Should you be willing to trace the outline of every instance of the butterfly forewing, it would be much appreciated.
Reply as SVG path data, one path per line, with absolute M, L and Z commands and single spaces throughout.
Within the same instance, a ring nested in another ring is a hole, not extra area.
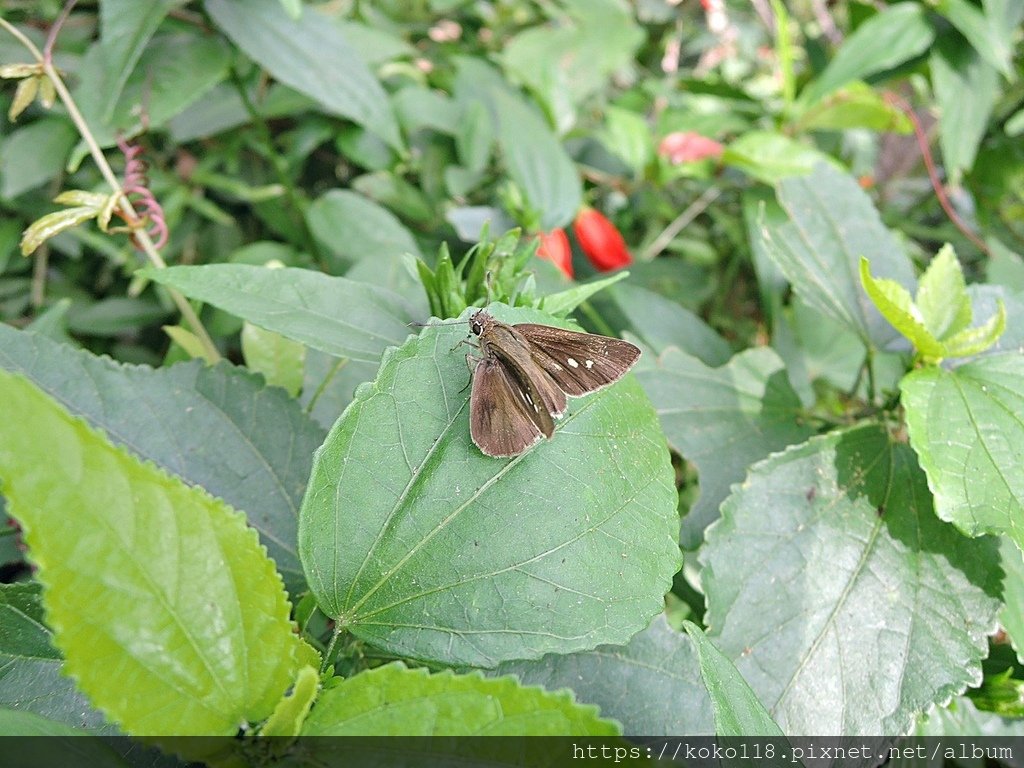
M 478 362 L 474 371 L 470 403 L 470 428 L 472 440 L 487 456 L 508 457 L 518 455 L 541 439 L 552 434 L 554 427 L 552 416 L 545 408 L 536 408 L 525 390 L 519 384 L 506 364 L 495 356 L 486 356 Z
M 512 328 L 530 343 L 531 355 L 539 367 L 543 369 L 567 395 L 580 396 L 600 389 L 617 381 L 634 365 L 640 355 L 640 350 L 634 345 L 623 340 L 592 334 L 574 332 L 537 324 L 517 324 Z

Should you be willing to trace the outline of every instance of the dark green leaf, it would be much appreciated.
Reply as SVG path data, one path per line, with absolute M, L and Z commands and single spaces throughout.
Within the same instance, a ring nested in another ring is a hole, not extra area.
M 63 661 L 51 642 L 51 632 L 45 625 L 38 583 L 0 585 L 0 708 L 11 708 L 31 713 L 77 728 L 93 732 L 117 733 L 117 729 L 107 723 L 101 713 L 91 707 L 70 678 L 62 674 Z
M 859 261 L 864 256 L 870 261 L 872 273 L 878 277 L 892 279 L 910 291 L 915 283 L 912 267 L 899 242 L 882 223 L 870 199 L 852 178 L 823 163 L 810 176 L 790 178 L 780 182 L 777 192 L 780 204 L 790 218 L 786 224 L 762 223 L 762 234 L 769 253 L 803 299 L 811 306 L 840 321 L 864 340 L 882 348 L 897 336 L 895 329 L 884 319 L 861 288 Z
M 334 355 L 370 362 L 377 361 L 386 347 L 401 344 L 409 334 L 407 324 L 412 320 L 407 303 L 399 296 L 385 289 L 347 279 L 294 268 L 271 269 L 246 265 L 215 264 L 202 266 L 184 266 L 143 270 L 139 273 L 157 282 L 175 287 L 187 296 L 209 303 L 262 327 Z
M 706 527 L 718 517 L 719 507 L 728 494 L 732 484 L 743 480 L 750 465 L 768 454 L 805 440 L 813 432 L 799 420 L 800 402 L 790 385 L 782 361 L 768 348 L 744 351 L 721 368 L 710 368 L 700 360 L 670 348 L 658 358 L 656 366 L 640 370 L 636 375 L 654 404 L 669 444 L 681 455 L 697 467 L 700 483 L 700 496 L 683 520 L 682 544 L 691 550 L 700 545 Z
M 1000 604 L 1000 568 L 994 540 L 969 540 L 935 517 L 925 478 L 909 445 L 892 442 L 884 429 L 870 425 L 817 437 L 758 463 L 722 506 L 722 520 L 709 532 L 701 557 L 708 611 L 705 617 L 717 646 L 732 660 L 785 733 L 863 735 L 907 732 L 917 714 L 981 681 L 981 660 Z
M 701 629 L 691 622 L 685 620 L 684 627 L 692 641 L 697 653 L 702 678 L 710 696 L 715 715 L 715 735 L 728 737 L 745 736 L 777 737 L 783 735 L 763 705 L 730 660 L 721 653 L 706 637 Z
M 299 20 L 289 17 L 276 0 L 206 0 L 205 7 L 219 27 L 249 56 L 265 68 L 278 80 L 315 99 L 328 111 L 352 120 L 361 126 L 376 133 L 392 147 L 399 150 L 403 147 L 396 120 L 383 88 L 345 37 L 341 27 L 315 9 L 307 7 Z
M 323 246 L 339 258 L 351 261 L 360 261 L 366 259 L 377 261 L 395 261 L 406 254 L 421 256 L 421 252 L 408 229 L 389 211 L 361 194 L 336 188 L 326 193 L 313 202 L 307 213 L 307 220 L 314 235 Z
M 199 485 L 247 514 L 293 594 L 301 590 L 304 581 L 296 554 L 296 518 L 315 450 L 322 441 L 324 433 L 305 417 L 283 391 L 265 387 L 257 378 L 227 364 L 211 368 L 195 362 L 156 370 L 140 366 L 127 366 L 0 325 L 0 368 L 20 373 L 118 444 L 193 485 Z
M 917 3 L 905 2 L 889 6 L 862 24 L 844 41 L 843 45 L 821 75 L 807 86 L 799 99 L 809 105 L 852 80 L 861 80 L 899 65 L 925 52 L 934 39 L 935 32 L 927 19 L 925 8 Z
M 11 199 L 52 179 L 62 172 L 66 160 L 77 139 L 77 133 L 70 122 L 63 118 L 45 117 L 6 134 L 0 144 L 0 197 Z
M 659 353 L 673 346 L 698 358 L 710 365 L 721 365 L 730 358 L 730 350 L 728 344 L 695 314 L 677 303 L 641 287 L 627 284 L 615 287 L 611 292 L 616 302 L 628 319 L 632 329 L 644 342 Z
M 622 723 L 625 733 L 649 736 L 677 736 L 706 735 L 714 732 L 711 704 L 701 679 L 693 643 L 685 635 L 670 628 L 663 614 L 659 614 L 648 628 L 636 635 L 624 646 L 602 646 L 593 650 L 571 654 L 550 654 L 538 660 L 507 662 L 498 667 L 494 674 L 516 674 L 525 684 L 540 685 L 549 690 L 571 688 L 579 701 L 598 705 L 605 716 L 614 718 Z

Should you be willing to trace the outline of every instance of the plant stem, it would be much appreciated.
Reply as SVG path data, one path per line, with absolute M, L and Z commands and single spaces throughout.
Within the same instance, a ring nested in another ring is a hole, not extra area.
M 695 200 L 654 239 L 641 255 L 641 260 L 651 260 L 660 253 L 671 243 L 675 236 L 713 203 L 722 193 L 721 189 L 713 186 L 709 188 Z
M 123 193 L 122 186 L 110 166 L 83 116 L 51 59 L 43 54 L 35 45 L 16 28 L 1 17 L 0 25 L 23 44 L 35 58 L 53 85 L 72 120 L 86 144 L 95 163 L 104 179 L 115 193 L 119 193 L 119 207 L 129 222 L 140 218 L 131 203 Z M 185 320 L 199 339 L 209 360 L 220 361 L 220 355 L 210 336 L 186 298 L 172 287 L 166 289 Z M 134 233 L 134 238 L 152 264 L 159 269 L 166 268 L 166 263 L 156 249 L 152 240 L 143 228 Z

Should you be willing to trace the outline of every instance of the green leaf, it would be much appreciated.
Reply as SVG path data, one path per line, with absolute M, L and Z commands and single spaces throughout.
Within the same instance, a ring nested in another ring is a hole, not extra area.
M 346 190 L 335 189 L 327 192 L 311 204 L 306 215 L 308 224 L 317 240 L 336 257 L 350 261 L 396 259 L 408 253 L 420 257 L 421 252 L 415 240 L 407 228 L 389 211 L 363 195 Z
M 575 165 L 541 116 L 518 96 L 502 91 L 496 91 L 491 96 L 492 112 L 498 124 L 498 137 L 506 167 L 511 178 L 522 190 L 531 207 L 540 214 L 540 228 L 545 231 L 566 225 L 574 219 L 582 203 L 582 191 L 580 177 Z
M 989 237 L 987 243 L 990 249 L 990 257 L 986 266 L 986 277 L 990 282 L 1005 286 L 1015 291 L 1024 291 L 1024 259 L 995 237 Z
M 412 221 L 433 224 L 436 215 L 425 193 L 399 176 L 387 171 L 378 171 L 360 176 L 351 181 L 352 188 Z M 404 252 L 416 254 L 418 250 L 415 244 Z
M 883 224 L 869 197 L 849 175 L 822 163 L 810 176 L 786 179 L 778 185 L 777 196 L 790 221 L 784 224 L 761 221 L 762 234 L 768 253 L 806 303 L 841 322 L 867 343 L 883 349 L 897 333 L 880 314 L 862 289 L 858 275 L 860 258 L 868 258 L 875 273 L 892 280 L 909 289 L 915 284 L 912 266 L 899 242 Z
M 971 305 L 962 271 L 952 246 L 946 243 L 931 261 L 920 279 L 914 302 L 919 311 L 924 324 L 933 338 L 943 340 L 969 327 L 972 319 Z
M 893 68 L 927 51 L 935 36 L 934 29 L 927 19 L 925 7 L 911 2 L 902 2 L 888 7 L 863 23 L 850 35 L 819 77 L 810 83 L 801 94 L 800 102 L 811 104 L 852 80 L 860 80 Z
M 684 621 L 683 626 L 692 641 L 697 652 L 701 674 L 710 696 L 715 716 L 715 735 L 729 737 L 744 736 L 776 737 L 784 735 L 762 704 L 730 660 L 721 653 L 707 638 L 702 630 L 690 621 Z
M 330 428 L 352 400 L 358 385 L 373 379 L 378 368 L 378 362 L 360 362 L 338 357 L 313 349 L 307 349 L 304 370 L 304 375 L 300 403 L 309 416 L 326 430 Z
M 1006 308 L 1000 300 L 997 306 L 997 312 L 980 326 L 966 329 L 946 339 L 944 345 L 947 357 L 966 357 L 975 355 L 990 349 L 1002 335 L 1006 327 Z
M 457 125 L 455 136 L 458 156 L 463 165 L 470 171 L 482 171 L 486 168 L 495 140 L 495 128 L 487 109 L 482 102 L 474 101 L 464 105 L 462 118 Z
M 1000 537 L 1001 563 L 1004 571 L 1003 588 L 1003 605 L 999 617 L 1000 623 L 1010 640 L 1019 660 L 1024 664 L 1024 553 L 1009 537 Z
M 44 117 L 6 134 L 0 144 L 0 198 L 10 200 L 53 179 L 63 171 L 65 162 L 77 139 L 77 132 L 67 119 L 55 117 Z
M 262 374 L 268 384 L 281 387 L 294 397 L 301 390 L 306 347 L 302 344 L 274 332 L 265 330 L 246 321 L 241 332 L 241 343 L 243 356 L 247 367 Z
M 191 331 L 181 326 L 166 325 L 161 328 L 175 344 L 182 349 L 189 358 L 203 360 L 209 364 L 213 364 L 217 361 L 212 358 L 212 354 L 203 344 L 197 335 Z
M 1019 470 L 1024 463 L 1024 355 L 1011 353 L 986 357 L 948 371 L 937 367 L 927 367 L 912 372 L 901 382 L 901 392 L 911 444 L 919 457 L 935 500 L 936 515 L 952 523 L 969 536 L 996 533 L 1007 534 L 1024 550 L 1024 477 Z
M 310 665 L 301 668 L 289 693 L 279 701 L 274 711 L 260 730 L 260 737 L 294 737 L 300 734 L 305 720 L 309 713 L 319 689 L 320 677 L 316 669 Z
M 970 44 L 972 50 L 983 58 L 992 69 L 999 72 L 1008 78 L 1013 79 L 1013 72 L 1011 67 L 1012 55 L 1011 45 L 1007 36 L 1007 30 L 999 30 L 1001 20 L 994 15 L 989 15 L 965 0 L 940 0 L 936 5 L 936 10 L 948 19 Z
M 104 431 L 114 442 L 190 484 L 198 485 L 248 514 L 293 595 L 305 588 L 296 550 L 297 513 L 311 466 L 313 451 L 322 443 L 324 434 L 283 391 L 265 387 L 257 377 L 226 364 L 210 367 L 193 362 L 160 369 L 122 365 L 0 324 L 0 368 L 24 375 L 75 415 L 85 418 L 93 427 Z
M 728 344 L 698 316 L 675 302 L 647 289 L 629 284 L 617 286 L 612 292 L 616 303 L 626 316 L 632 329 L 645 344 L 660 352 L 674 346 L 688 354 L 696 356 L 709 365 L 722 365 L 730 358 L 730 350 Z
M 658 358 L 656 366 L 638 372 L 637 377 L 654 404 L 667 439 L 674 450 L 696 466 L 700 482 L 700 495 L 683 520 L 681 540 L 685 548 L 694 549 L 702 543 L 705 528 L 718 517 L 720 505 L 729 493 L 730 485 L 743 480 L 750 465 L 773 452 L 803 441 L 812 434 L 812 430 L 800 421 L 801 405 L 788 380 L 784 364 L 770 348 L 761 348 L 744 351 L 720 368 L 710 368 L 700 360 L 670 348 Z
M 408 314 L 408 304 L 399 296 L 385 289 L 359 282 L 296 268 L 273 269 L 234 264 L 141 269 L 137 274 L 177 289 L 187 296 L 206 302 L 262 327 L 336 356 L 369 362 L 377 361 L 385 348 L 402 343 L 409 334 L 407 323 L 415 319 Z
M 647 629 L 636 635 L 625 646 L 601 646 L 593 650 L 570 654 L 549 654 L 538 660 L 505 662 L 495 670 L 495 675 L 514 674 L 525 684 L 541 686 L 548 690 L 571 689 L 579 701 L 600 706 L 602 714 L 622 722 L 625 733 L 649 736 L 685 736 L 710 734 L 714 729 L 711 704 L 702 682 L 693 642 L 683 634 L 671 629 L 663 613 L 658 615 Z
M 69 329 L 77 333 L 107 337 L 118 337 L 130 330 L 138 331 L 165 319 L 169 313 L 168 309 L 150 297 L 140 298 L 116 295 L 90 304 L 73 304 L 67 315 Z
M 890 103 L 875 89 L 860 81 L 855 81 L 823 98 L 798 117 L 797 125 L 800 130 L 832 130 L 843 131 L 858 127 L 880 132 L 911 133 L 914 128 L 909 118 L 899 109 Z
M 783 134 L 763 131 L 751 131 L 740 136 L 725 147 L 721 160 L 724 165 L 734 167 L 767 184 L 774 184 L 788 177 L 808 175 L 818 164 L 834 162 L 830 157 L 809 145 L 803 144 Z
M 376 78 L 346 39 L 339 25 L 312 8 L 306 8 L 301 19 L 292 19 L 276 0 L 207 0 L 204 7 L 216 23 L 234 43 L 278 80 L 316 100 L 329 112 L 348 118 L 364 128 L 375 133 L 395 150 L 403 150 L 403 143 L 387 95 Z
M 473 666 L 493 666 L 504 660 L 576 651 L 607 643 L 624 643 L 662 609 L 663 596 L 679 566 L 677 501 L 668 454 L 653 409 L 632 377 L 584 398 L 574 399 L 553 437 L 512 460 L 488 458 L 470 441 L 466 357 L 454 349 L 466 335 L 465 324 L 426 327 L 419 337 L 386 354 L 374 383 L 360 389 L 318 453 L 300 517 L 300 556 L 321 609 L 354 635 L 395 655 Z M 537 311 L 497 307 L 492 312 L 502 322 L 554 322 Z
M 964 45 L 957 35 L 940 37 L 930 57 L 933 88 L 940 113 L 939 136 L 943 162 L 953 184 L 959 183 L 963 173 L 971 169 L 988 126 L 993 108 L 1001 94 L 1000 77 L 994 68 L 974 49 Z
M 592 296 L 610 286 L 628 278 L 629 272 L 621 271 L 613 275 L 584 284 L 577 285 L 562 291 L 542 297 L 539 308 L 548 314 L 557 317 L 565 317 Z
M 654 155 L 654 149 L 651 130 L 644 118 L 632 110 L 609 106 L 605 111 L 605 125 L 601 139 L 611 153 L 618 157 L 636 174 L 640 174 Z
M 993 737 L 1024 737 L 1021 718 L 1005 718 L 989 712 L 980 711 L 968 697 L 957 697 L 946 706 L 929 711 L 921 720 L 917 727 L 917 733 L 922 736 L 941 737 L 964 737 L 976 743 L 982 738 Z M 946 748 L 956 751 L 955 747 L 950 746 Z
M 105 96 L 107 68 L 103 47 L 97 44 L 87 51 L 78 72 L 79 84 L 72 93 L 98 144 L 102 147 L 114 146 L 119 134 L 134 136 L 144 131 L 162 127 L 172 118 L 200 99 L 224 79 L 231 61 L 232 50 L 224 39 L 188 31 L 154 36 L 145 47 L 138 62 L 132 70 L 112 111 Z M 87 152 L 84 143 L 79 143 L 75 163 Z
M 104 0 L 100 5 L 100 37 L 106 68 L 104 117 L 109 120 L 126 83 L 148 42 L 170 10 L 182 4 L 181 0 L 161 0 L 149 3 L 139 3 L 132 0 Z
M 922 357 L 926 360 L 938 361 L 944 357 L 945 347 L 935 339 L 925 325 L 924 318 L 906 288 L 894 280 L 873 278 L 868 260 L 862 257 L 860 261 L 860 279 L 866 293 L 874 305 L 890 324 L 913 343 Z
M 734 662 L 784 733 L 864 735 L 907 732 L 916 714 L 981 681 L 981 662 L 999 605 L 1001 572 L 994 540 L 966 540 L 952 527 L 936 519 L 924 477 L 909 446 L 893 442 L 882 428 L 872 425 L 821 435 L 758 463 L 722 506 L 722 519 L 709 533 L 701 558 L 708 611 L 705 616 L 717 647 Z
M 430 674 L 424 669 L 408 669 L 397 662 L 355 675 L 324 692 L 303 728 L 302 736 L 488 736 L 617 735 L 620 731 L 615 723 L 600 718 L 596 707 L 576 704 L 568 691 L 550 693 L 539 688 L 524 688 L 513 678 L 488 679 L 479 674 L 457 675 L 450 671 Z M 437 748 L 446 749 L 443 742 Z
M 288 618 L 289 606 L 279 576 L 242 516 L 200 489 L 190 488 L 150 464 L 143 464 L 73 417 L 25 379 L 0 372 L 0 394 L 11 410 L 0 426 L 0 474 L 11 514 L 19 521 L 41 584 L 48 621 L 71 674 L 91 701 L 128 732 L 138 734 L 234 734 L 241 723 L 266 718 L 293 678 L 305 651 Z
M 34 221 L 24 232 L 20 245 L 22 255 L 27 256 L 31 254 L 46 241 L 65 231 L 94 218 L 98 215 L 98 210 L 93 207 L 73 207 L 50 213 Z
M 51 632 L 45 625 L 38 583 L 17 583 L 0 585 L 0 708 L 11 708 L 92 732 L 117 733 L 116 729 L 107 724 L 101 713 L 91 707 L 71 679 L 61 673 L 63 662 L 53 645 Z

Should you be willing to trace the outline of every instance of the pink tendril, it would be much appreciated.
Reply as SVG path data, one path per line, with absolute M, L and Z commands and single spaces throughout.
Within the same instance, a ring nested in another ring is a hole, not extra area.
M 169 234 L 163 210 L 148 186 L 147 165 L 140 156 L 143 151 L 142 146 L 130 144 L 119 136 L 116 142 L 125 159 L 125 165 L 122 190 L 133 204 L 141 208 L 142 214 L 136 222 L 128 222 L 130 226 L 140 227 L 148 221 L 147 233 L 154 242 L 154 246 L 158 251 L 167 243 Z

